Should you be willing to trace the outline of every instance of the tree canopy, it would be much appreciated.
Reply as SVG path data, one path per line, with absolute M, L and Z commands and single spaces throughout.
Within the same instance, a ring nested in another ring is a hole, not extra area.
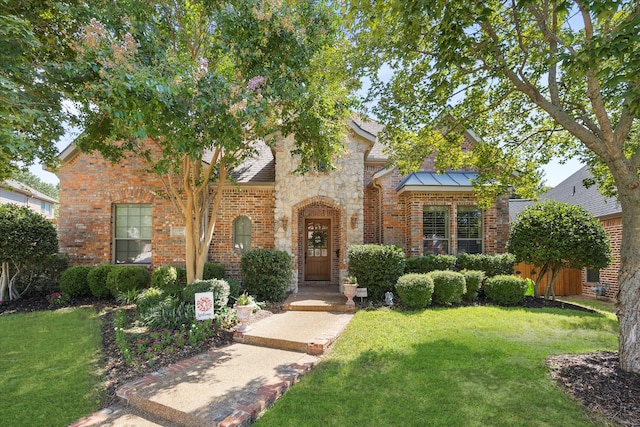
M 553 285 L 562 268 L 586 268 L 597 269 L 606 267 L 611 263 L 612 255 L 609 239 L 601 223 L 584 208 L 570 204 L 553 201 L 546 201 L 528 207 L 518 215 L 512 227 L 508 244 L 508 251 L 516 256 L 518 262 L 525 262 L 539 267 L 539 273 L 536 282 L 537 286 L 548 271 L 550 277 L 545 294 L 545 298 L 554 297 Z
M 354 60 L 372 82 L 369 98 L 378 102 L 372 109 L 387 127 L 380 136 L 395 159 L 395 153 L 414 153 L 418 157 L 437 151 L 436 167 L 443 169 L 471 165 L 481 173 L 475 183 L 477 193 L 486 200 L 497 194 L 505 194 L 511 185 L 522 195 L 532 195 L 540 176 L 537 168 L 554 156 L 580 156 L 596 166 L 595 172 L 609 172 L 622 208 L 624 233 L 621 248 L 621 266 L 619 283 L 620 357 L 622 369 L 640 372 L 640 331 L 637 327 L 637 314 L 640 310 L 640 241 L 631 237 L 640 232 L 640 218 L 635 214 L 640 208 L 640 124 L 640 2 L 628 0 L 590 0 L 486 1 L 440 0 L 425 2 L 350 0 L 345 5 L 350 16 L 351 30 L 361 55 Z M 461 133 L 469 128 L 478 135 L 480 141 L 467 154 L 460 151 Z M 378 74 L 388 69 L 390 76 Z
M 341 52 L 346 45 L 334 11 L 322 3 L 309 0 L 292 1 L 241 0 L 231 3 L 200 1 L 163 1 L 151 3 L 139 0 L 129 0 L 106 4 L 87 25 L 76 49 L 79 59 L 68 68 L 74 79 L 85 81 L 74 97 L 79 109 L 78 124 L 85 130 L 75 143 L 84 151 L 98 150 L 106 158 L 117 161 L 130 151 L 146 159 L 148 170 L 162 178 L 166 195 L 185 218 L 188 280 L 201 278 L 224 184 L 231 170 L 255 152 L 255 142 L 260 139 L 272 144 L 278 135 L 294 134 L 302 173 L 317 163 L 329 164 L 340 147 L 351 102 L 348 94 L 356 80 L 349 77 Z

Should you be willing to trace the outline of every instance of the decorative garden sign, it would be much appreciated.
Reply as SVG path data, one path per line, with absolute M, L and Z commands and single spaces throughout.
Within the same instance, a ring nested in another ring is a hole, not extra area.
M 195 293 L 195 300 L 196 320 L 213 319 L 214 313 L 213 292 L 205 292 L 201 293 Z

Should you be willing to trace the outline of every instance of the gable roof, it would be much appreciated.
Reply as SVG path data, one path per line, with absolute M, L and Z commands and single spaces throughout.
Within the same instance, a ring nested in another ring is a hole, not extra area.
M 406 191 L 437 192 L 467 192 L 472 190 L 472 181 L 479 175 L 474 172 L 455 172 L 439 173 L 424 171 L 418 171 L 410 174 L 397 186 L 396 190 L 399 194 Z
M 586 188 L 582 182 L 586 179 L 593 178 L 586 165 L 572 175 L 542 196 L 540 200 L 554 200 L 580 206 L 584 208 L 595 216 L 599 218 L 620 214 L 622 209 L 615 197 L 604 197 L 598 190 L 596 185 Z
M 16 193 L 22 194 L 28 196 L 28 197 L 37 199 L 54 204 L 58 204 L 57 200 L 27 185 L 12 179 L 8 179 L 0 183 L 0 187 Z
M 518 214 L 524 210 L 528 207 L 534 205 L 536 201 L 529 199 L 509 199 L 509 217 L 511 222 L 514 222 Z

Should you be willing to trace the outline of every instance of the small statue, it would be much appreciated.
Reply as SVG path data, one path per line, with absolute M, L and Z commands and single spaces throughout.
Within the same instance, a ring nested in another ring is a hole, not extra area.
M 385 304 L 388 306 L 392 306 L 393 304 L 393 293 L 389 291 L 385 293 Z

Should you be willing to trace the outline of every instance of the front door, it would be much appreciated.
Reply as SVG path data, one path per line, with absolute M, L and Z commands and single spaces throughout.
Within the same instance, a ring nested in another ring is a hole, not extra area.
M 331 278 L 331 258 L 330 254 L 331 230 L 329 219 L 305 219 L 305 228 L 306 232 L 305 247 L 305 281 L 329 281 Z

